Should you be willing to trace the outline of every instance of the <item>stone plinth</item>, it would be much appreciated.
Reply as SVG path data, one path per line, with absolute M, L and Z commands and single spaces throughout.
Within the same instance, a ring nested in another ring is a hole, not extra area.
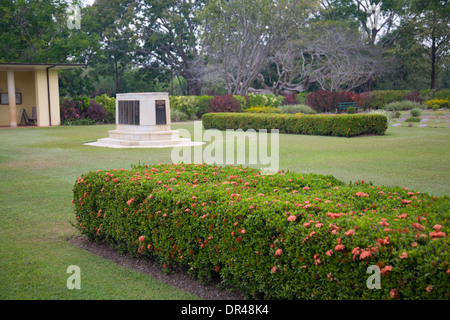
M 109 131 L 109 137 L 100 139 L 96 142 L 86 144 L 89 145 L 118 148 L 135 147 L 144 147 L 142 148 L 157 147 L 194 146 L 203 143 L 193 142 L 188 139 L 180 138 L 178 130 L 171 130 L 170 104 L 168 93 L 127 93 L 123 94 L 117 94 L 116 101 L 116 129 Z

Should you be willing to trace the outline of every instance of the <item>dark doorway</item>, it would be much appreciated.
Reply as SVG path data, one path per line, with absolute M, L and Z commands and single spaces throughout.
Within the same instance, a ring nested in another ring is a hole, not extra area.
M 155 103 L 156 124 L 159 125 L 166 124 L 166 109 L 165 100 L 156 100 Z

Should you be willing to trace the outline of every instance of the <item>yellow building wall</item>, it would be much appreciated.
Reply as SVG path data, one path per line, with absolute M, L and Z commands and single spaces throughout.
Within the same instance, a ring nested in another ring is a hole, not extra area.
M 32 116 L 32 106 L 36 106 L 36 98 L 34 80 L 35 82 L 34 71 L 15 71 L 14 73 L 16 92 L 21 93 L 22 95 L 22 104 L 16 104 L 16 113 L 18 126 L 21 121 L 22 110 L 25 109 L 29 118 Z M 0 126 L 10 126 L 9 104 L 4 105 L 0 105 Z M 7 76 L 7 71 L 0 71 L 0 83 L 1 93 L 8 93 Z M 21 124 L 25 124 L 24 120 Z
M 51 112 L 52 126 L 59 125 L 60 125 L 60 98 L 59 93 L 58 70 L 51 70 L 50 68 L 49 73 L 50 90 L 51 106 Z
M 35 73 L 36 101 L 38 105 L 38 117 L 37 126 L 49 126 L 50 124 L 48 101 L 47 74 L 47 72 L 44 68 L 44 70 L 36 70 Z M 58 75 L 58 71 L 49 69 L 49 74 L 50 95 L 51 115 L 51 126 L 60 125 L 60 113 L 59 96 Z
M 48 98 L 47 91 L 47 85 L 46 70 L 35 70 L 35 91 L 36 97 L 35 95 L 36 102 L 38 106 L 37 111 L 37 126 L 49 126 Z

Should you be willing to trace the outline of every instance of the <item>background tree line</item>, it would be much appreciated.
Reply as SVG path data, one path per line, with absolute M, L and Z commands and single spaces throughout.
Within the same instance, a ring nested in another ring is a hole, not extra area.
M 363 92 L 378 89 L 404 89 L 413 90 L 449 88 L 449 38 L 450 6 L 447 0 L 191 0 L 95 0 L 92 5 L 84 5 L 82 0 L 0 0 L 0 62 L 57 63 L 87 63 L 87 68 L 64 71 L 60 74 L 61 94 L 71 96 L 83 95 L 94 96 L 105 93 L 113 97 L 118 92 L 167 91 L 178 95 L 271 93 L 280 94 L 318 90 Z M 80 29 L 69 28 L 66 22 L 74 8 L 79 8 L 81 14 Z

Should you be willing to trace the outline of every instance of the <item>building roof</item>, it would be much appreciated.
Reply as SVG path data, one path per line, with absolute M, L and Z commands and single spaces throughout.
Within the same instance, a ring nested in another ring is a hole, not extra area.
M 12 69 L 16 71 L 29 71 L 49 68 L 58 70 L 71 69 L 81 67 L 85 67 L 88 65 L 84 64 L 80 64 L 58 63 L 38 63 L 34 64 L 24 63 L 0 63 L 0 71 L 5 71 L 9 69 Z

